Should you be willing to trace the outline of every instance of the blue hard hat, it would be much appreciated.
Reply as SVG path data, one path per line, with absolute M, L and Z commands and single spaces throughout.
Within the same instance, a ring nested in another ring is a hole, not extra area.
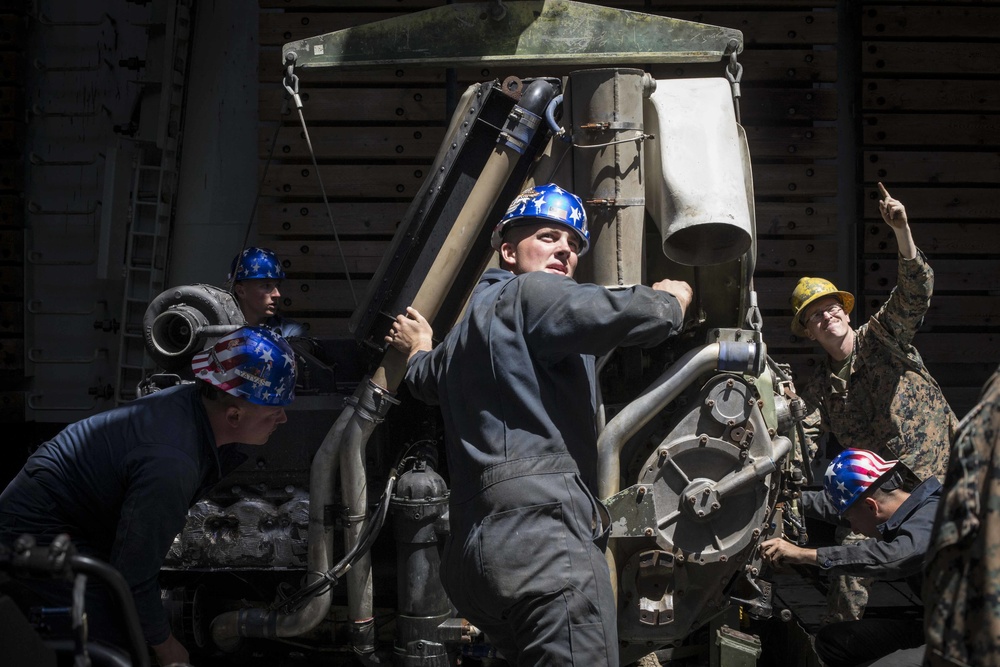
M 239 281 L 257 279 L 272 279 L 283 280 L 285 275 L 277 255 L 270 249 L 254 247 L 248 247 L 233 259 L 227 280 Z
M 210 347 L 192 357 L 191 366 L 196 378 L 204 381 L 227 393 L 244 399 L 254 404 L 272 406 L 285 406 L 293 401 L 296 381 L 296 365 L 294 353 L 288 342 L 265 327 L 245 327 L 220 338 Z
M 582 200 L 574 194 L 566 191 L 557 185 L 551 183 L 528 188 L 513 200 L 504 216 L 492 231 L 491 246 L 498 252 L 503 242 L 502 237 L 508 228 L 516 224 L 538 223 L 548 221 L 568 227 L 576 233 L 580 240 L 579 256 L 583 256 L 589 249 L 589 235 L 585 211 Z
M 861 449 L 846 449 L 837 455 L 828 466 L 824 479 L 824 489 L 828 498 L 841 515 L 848 510 L 857 499 L 879 480 L 895 469 L 898 460 L 885 460 L 873 452 Z

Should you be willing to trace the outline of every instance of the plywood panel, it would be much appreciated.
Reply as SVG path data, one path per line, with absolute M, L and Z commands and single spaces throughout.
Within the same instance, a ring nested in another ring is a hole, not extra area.
M 986 292 L 1000 289 L 1000 263 L 993 259 L 939 259 L 931 257 L 929 261 L 935 273 L 935 293 L 948 292 Z M 885 294 L 896 284 L 897 266 L 895 259 L 865 260 L 863 284 L 865 292 Z
M 1000 152 L 978 150 L 970 151 L 943 151 L 915 150 L 911 151 L 868 151 L 863 154 L 863 176 L 866 181 L 883 181 L 897 183 L 927 183 L 940 184 L 953 183 L 970 184 L 975 183 L 1000 184 Z
M 893 196 L 903 202 L 915 219 L 1000 219 L 1000 188 L 992 187 L 981 187 L 971 188 L 950 186 L 944 187 L 934 185 L 912 186 L 896 186 L 890 182 L 886 184 Z M 875 183 L 865 186 L 864 199 L 871 204 L 864 210 L 876 212 L 878 208 L 873 208 L 878 198 L 878 192 L 875 188 Z
M 390 164 L 377 165 L 320 165 L 320 171 L 327 196 L 333 198 L 413 199 L 427 174 L 427 167 Z M 302 165 L 272 164 L 268 169 L 262 188 L 263 195 L 296 198 L 321 196 L 322 191 L 312 165 Z
M 863 140 L 865 144 L 905 146 L 972 146 L 984 148 L 1000 146 L 1000 115 L 950 113 L 917 114 L 895 113 L 865 114 L 862 122 Z
M 263 235 L 284 236 L 313 236 L 320 235 L 332 237 L 334 224 L 339 235 L 390 235 L 394 233 L 409 204 L 402 202 L 335 202 L 330 205 L 331 220 L 326 207 L 322 202 L 308 201 L 293 202 L 268 202 L 261 204 L 258 210 L 259 233 Z
M 789 89 L 768 87 L 764 88 L 747 86 L 742 88 L 741 109 L 743 122 L 749 124 L 772 124 L 776 125 L 799 121 L 829 121 L 837 118 L 836 91 L 832 89 L 793 88 Z
M 823 159 L 837 157 L 837 133 L 835 127 L 789 126 L 745 126 L 748 144 L 752 158 L 758 160 L 762 158 L 795 159 Z
M 1000 221 L 979 223 L 959 222 L 924 222 L 917 219 L 911 221 L 911 228 L 914 239 L 920 249 L 929 255 L 1000 255 Z M 893 253 L 897 251 L 895 236 L 888 224 L 867 224 L 864 236 L 864 252 L 869 254 L 886 253 Z M 913 218 L 914 214 L 908 210 L 908 216 Z
M 809 272 L 833 272 L 837 270 L 838 261 L 835 242 L 825 241 L 801 240 L 758 239 L 757 271 L 802 271 L 805 266 Z
M 862 88 L 862 104 L 865 111 L 912 112 L 920 111 L 961 112 L 1000 112 L 1000 85 L 989 85 L 979 81 L 942 79 L 865 79 Z
M 436 121 L 444 123 L 446 119 L 445 90 L 429 88 L 310 88 L 300 87 L 303 103 L 303 112 L 308 126 L 317 123 L 343 123 L 356 122 L 362 118 L 370 122 L 419 122 Z M 275 121 L 281 119 L 282 101 L 285 93 L 282 88 L 275 86 L 262 89 L 260 95 L 259 116 L 261 121 Z M 291 115 L 285 121 L 298 122 L 298 115 Z
M 335 159 L 394 160 L 432 160 L 438 149 L 446 130 L 440 126 L 406 127 L 402 126 L 334 127 L 317 126 L 308 130 L 313 150 L 319 156 Z M 279 127 L 275 141 L 276 126 L 262 126 L 259 131 L 258 151 L 260 158 L 266 158 L 274 145 L 274 158 L 284 160 L 309 159 L 310 151 L 301 128 L 298 124 Z
M 281 311 L 294 318 L 297 311 L 323 311 L 338 312 L 342 315 L 349 315 L 355 309 L 355 297 L 358 301 L 364 296 L 369 281 L 361 279 L 352 279 L 350 284 L 345 279 L 329 280 L 320 279 L 310 280 L 292 279 L 283 280 L 281 291 L 282 295 Z
M 912 39 L 920 37 L 932 39 L 996 39 L 996 28 L 1000 23 L 1000 6 L 960 6 L 955 3 L 941 3 L 937 6 L 904 5 L 890 6 L 869 5 L 862 12 L 862 35 L 867 38 L 891 39 L 895 38 Z
M 765 164 L 754 167 L 754 187 L 756 196 L 834 196 L 837 192 L 837 179 L 836 166 L 827 164 Z
M 378 267 L 389 245 L 389 240 L 341 240 L 339 244 L 333 238 L 321 240 L 278 240 L 269 245 L 281 258 L 287 274 L 294 277 L 300 274 L 343 274 L 345 270 L 352 275 L 359 274 L 373 274 Z
M 868 73 L 889 75 L 899 73 L 927 75 L 934 74 L 979 75 L 995 76 L 997 69 L 995 54 L 985 44 L 973 42 L 888 42 L 867 41 L 862 46 L 862 69 Z
M 835 204 L 828 202 L 817 203 L 813 202 L 775 202 L 763 201 L 756 204 L 756 214 L 757 232 L 759 236 L 809 236 L 834 234 L 837 230 L 837 212 Z

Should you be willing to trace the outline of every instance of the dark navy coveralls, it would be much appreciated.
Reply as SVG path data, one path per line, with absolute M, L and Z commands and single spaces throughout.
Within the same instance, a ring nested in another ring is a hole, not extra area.
M 442 408 L 451 483 L 450 533 L 442 569 L 442 581 L 450 598 L 462 615 L 479 627 L 507 660 L 518 665 L 618 665 L 616 614 L 604 550 L 607 527 L 603 508 L 597 498 L 595 358 L 621 345 L 654 345 L 680 330 L 683 314 L 674 296 L 642 286 L 612 290 L 540 271 L 517 275 L 502 269 L 488 269 L 474 293 L 465 317 L 433 351 L 414 354 L 405 375 L 413 396 Z
M 120 571 L 131 588 L 146 640 L 151 644 L 163 643 L 171 632 L 160 598 L 158 573 L 173 540 L 184 525 L 188 509 L 205 491 L 246 458 L 230 445 L 218 448 L 196 383 L 169 388 L 73 424 L 39 447 L 0 496 L 0 540 L 9 547 L 20 534 L 34 534 L 40 544 L 48 544 L 57 534 L 68 533 L 80 553 L 109 563 Z M 88 587 L 87 606 L 91 637 L 127 646 L 117 607 L 103 589 Z M 70 589 L 61 582 L 30 581 L 24 582 L 30 590 L 32 603 L 68 607 Z M 24 586 L 10 594 L 26 601 Z

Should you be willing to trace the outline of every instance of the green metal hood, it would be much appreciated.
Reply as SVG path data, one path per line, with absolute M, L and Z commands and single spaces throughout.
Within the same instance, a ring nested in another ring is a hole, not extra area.
M 447 5 L 284 44 L 282 52 L 286 65 L 293 59 L 296 67 L 376 67 L 392 65 L 456 66 L 485 64 L 524 65 L 578 64 L 611 65 L 634 63 L 712 62 L 743 49 L 743 34 L 738 30 L 567 0 L 544 0 L 540 1 L 482 2 Z

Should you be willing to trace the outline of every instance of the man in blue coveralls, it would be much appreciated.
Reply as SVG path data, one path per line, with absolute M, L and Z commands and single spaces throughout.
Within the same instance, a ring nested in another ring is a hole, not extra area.
M 606 510 L 597 498 L 595 358 L 621 345 L 652 346 L 679 332 L 693 292 L 686 282 L 665 280 L 652 285 L 612 289 L 572 281 L 578 259 L 590 246 L 582 200 L 552 183 L 530 188 L 516 198 L 493 232 L 492 243 L 500 257 L 500 267 L 486 270 L 471 299 L 465 316 L 435 349 L 430 325 L 414 308 L 397 317 L 385 341 L 408 355 L 406 379 L 414 397 L 442 407 L 451 482 L 450 533 L 442 567 L 442 583 L 459 612 L 485 632 L 498 651 L 513 665 L 618 665 L 615 605 L 604 551 L 609 527 Z
M 221 338 L 211 347 L 193 356 L 191 367 L 197 381 L 165 389 L 71 425 L 39 447 L 0 496 L 0 542 L 10 546 L 22 533 L 34 536 L 39 544 L 49 544 L 56 536 L 68 533 L 79 553 L 108 562 L 122 573 L 131 590 L 144 635 L 161 665 L 189 662 L 188 650 L 173 636 L 161 600 L 158 573 L 172 542 L 184 525 L 188 509 L 200 496 L 247 457 L 234 449 L 234 443 L 262 445 L 286 418 L 284 408 L 293 400 L 296 377 L 295 358 L 289 344 L 266 328 L 245 327 Z M 121 613 L 104 589 L 88 586 L 86 604 L 90 637 L 127 647 Z M 67 582 L 27 580 L 6 582 L 7 592 L 25 609 L 36 606 L 66 606 L 71 596 Z

